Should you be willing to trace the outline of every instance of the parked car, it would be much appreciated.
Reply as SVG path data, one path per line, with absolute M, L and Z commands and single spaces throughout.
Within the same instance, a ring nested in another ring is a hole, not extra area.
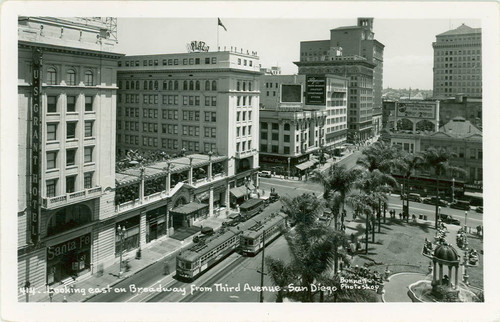
M 270 178 L 271 178 L 271 171 L 260 171 L 259 173 L 259 177 Z
M 411 201 L 418 202 L 422 202 L 422 198 L 420 194 L 416 193 L 410 193 L 408 199 Z M 401 195 L 401 199 L 405 199 L 406 201 L 406 194 L 402 194 L 404 195 Z
M 457 219 L 452 217 L 451 215 L 443 214 L 441 214 L 440 217 L 442 221 L 443 222 L 449 224 L 457 225 L 460 226 L 460 220 Z
M 461 200 L 457 200 L 453 202 L 452 202 L 450 206 L 451 208 L 465 210 L 469 210 L 471 209 L 470 202 L 468 201 Z
M 428 197 L 423 199 L 423 203 L 428 204 L 435 205 L 436 201 L 436 197 L 434 196 L 432 197 Z M 449 204 L 446 200 L 440 199 L 439 200 L 439 206 L 448 207 L 449 205 Z
M 477 206 L 475 210 L 477 213 L 483 213 L 483 206 Z

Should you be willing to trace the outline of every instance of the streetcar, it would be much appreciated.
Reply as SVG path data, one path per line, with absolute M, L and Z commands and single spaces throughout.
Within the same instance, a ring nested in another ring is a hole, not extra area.
M 261 199 L 250 199 L 241 204 L 240 207 L 240 215 L 243 220 L 247 220 L 258 214 L 263 210 L 264 206 L 264 201 Z
M 286 219 L 286 215 L 281 213 L 273 213 L 265 217 L 257 218 L 259 219 L 254 226 L 243 232 L 240 237 L 240 244 L 242 255 L 252 256 L 256 255 L 264 246 L 263 240 L 265 240 L 265 244 L 268 244 L 281 234 L 281 229 L 285 223 Z
M 196 279 L 200 275 L 239 248 L 240 244 L 240 234 L 257 223 L 253 220 L 245 222 L 241 223 L 234 227 L 230 227 L 221 230 L 218 234 L 214 235 L 184 251 L 178 254 L 176 258 L 176 277 L 181 280 L 192 281 Z

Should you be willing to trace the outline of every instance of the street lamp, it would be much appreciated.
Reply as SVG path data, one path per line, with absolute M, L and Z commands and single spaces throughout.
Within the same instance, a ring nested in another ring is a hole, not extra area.
M 455 196 L 454 191 L 455 184 L 455 180 L 456 179 L 452 178 L 452 203 L 454 203 L 455 199 L 454 201 Z
M 467 227 L 467 216 L 468 214 L 466 210 L 465 213 L 465 222 L 464 226 Z
M 119 277 L 123 276 L 122 275 L 122 263 L 123 247 L 123 243 L 124 237 L 126 230 L 124 226 L 120 228 L 119 224 L 117 228 L 117 233 L 120 238 L 120 254 L 119 273 Z
M 290 162 L 291 158 L 289 156 L 287 160 L 288 160 L 288 178 L 290 178 Z

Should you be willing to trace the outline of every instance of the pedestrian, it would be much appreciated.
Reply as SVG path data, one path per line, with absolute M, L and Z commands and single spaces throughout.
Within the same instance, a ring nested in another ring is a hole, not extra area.
M 66 296 L 64 296 L 62 301 L 63 303 L 67 303 L 68 302 Z
M 164 264 L 164 275 L 168 275 L 170 274 L 168 262 L 169 261 L 165 261 Z
M 400 221 L 401 220 L 403 215 L 402 214 L 400 211 L 399 216 Z

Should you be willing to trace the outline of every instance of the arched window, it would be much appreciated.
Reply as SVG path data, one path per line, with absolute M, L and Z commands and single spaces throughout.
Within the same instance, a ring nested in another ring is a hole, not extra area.
M 188 90 L 188 83 L 186 79 L 183 83 L 183 90 Z
M 243 91 L 246 91 L 246 84 L 247 83 L 243 82 Z
M 210 90 L 210 81 L 207 80 L 205 83 L 205 90 L 208 91 Z
M 135 82 L 133 81 L 131 81 L 131 89 L 135 89 Z
M 144 81 L 144 90 L 147 90 L 148 88 L 148 82 L 146 81 Z
M 139 90 L 140 88 L 139 82 L 137 79 L 136 84 L 136 90 Z
M 189 83 L 189 90 L 194 90 L 194 82 L 191 80 Z
M 130 87 L 130 85 L 129 81 L 126 81 L 125 84 L 125 88 L 127 91 Z
M 198 81 L 196 81 L 195 86 L 195 90 L 200 90 L 200 82 Z
M 122 86 L 122 81 L 118 81 L 118 87 L 119 89 L 123 89 Z
M 149 82 L 149 90 L 153 90 L 153 82 L 151 79 Z
M 90 208 L 84 205 L 72 205 L 64 208 L 60 210 L 52 216 L 49 220 L 47 227 L 47 236 L 55 235 L 62 232 L 67 231 L 91 222 L 92 218 Z
M 94 84 L 93 74 L 92 71 L 89 70 L 85 72 L 84 85 L 87 86 L 93 86 Z
M 214 79 L 214 81 L 212 81 L 212 89 L 211 87 L 212 91 L 216 91 L 217 89 L 217 83 Z
M 164 82 L 163 80 L 163 88 L 162 86 L 163 90 L 167 90 L 168 86 L 167 84 L 169 83 L 165 80 Z
M 252 91 L 252 82 L 249 82 L 248 85 L 248 90 L 251 91 Z
M 237 91 L 240 91 L 240 83 L 238 80 L 237 85 Z
M 57 72 L 55 68 L 51 67 L 50 66 L 47 70 L 47 85 L 56 85 L 57 83 Z
M 177 80 L 175 81 L 174 82 L 174 90 L 178 90 L 179 88 L 179 84 Z
M 173 90 L 173 81 L 170 80 L 168 83 L 168 90 Z
M 159 84 L 157 80 L 155 81 L 154 82 L 154 89 L 157 90 L 159 89 Z
M 67 84 L 70 85 L 76 85 L 76 74 L 75 70 L 71 69 L 70 68 L 67 72 Z

